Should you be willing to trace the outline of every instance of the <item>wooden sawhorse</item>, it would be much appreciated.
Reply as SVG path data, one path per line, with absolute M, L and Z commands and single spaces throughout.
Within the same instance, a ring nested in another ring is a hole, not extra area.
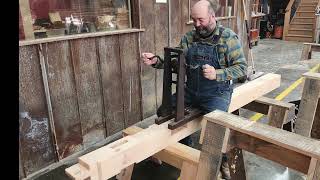
M 314 43 L 304 43 L 303 46 L 302 52 L 300 60 L 306 60 L 311 59 L 312 55 L 312 51 L 315 51 L 320 52 L 320 44 Z
M 222 152 L 227 153 L 230 149 L 239 148 L 258 155 L 281 164 L 285 166 L 308 175 L 307 180 L 316 180 L 320 179 L 320 166 L 318 162 L 320 161 L 320 141 L 306 137 L 273 127 L 265 124 L 253 122 L 247 119 L 228 113 L 217 110 L 204 116 L 207 121 L 206 129 L 200 156 L 200 160 L 197 173 L 197 180 L 216 180 L 220 168 L 222 156 Z
M 177 143 L 157 153 L 153 157 L 165 162 L 181 170 L 180 177 L 181 180 L 193 180 L 196 178 L 198 163 L 199 165 L 200 151 L 191 147 L 184 145 L 180 143 Z M 261 97 L 256 100 L 243 107 L 243 108 L 247 109 L 267 115 L 269 119 L 269 125 L 276 127 L 281 128 L 283 124 L 287 122 L 291 119 L 294 114 L 294 104 L 280 101 L 265 97 Z M 244 166 L 242 156 L 242 152 L 236 148 L 229 152 L 228 157 L 239 157 L 236 159 L 229 158 L 229 164 L 234 164 L 236 161 L 236 167 L 234 166 L 231 168 L 244 169 Z M 123 169 L 121 173 L 117 175 L 117 180 L 130 180 L 133 170 L 133 165 Z M 136 126 L 131 126 L 122 131 L 124 136 L 136 134 L 143 129 Z M 243 177 L 246 174 L 238 174 L 242 172 L 233 173 L 235 171 L 232 171 L 232 177 L 233 176 Z

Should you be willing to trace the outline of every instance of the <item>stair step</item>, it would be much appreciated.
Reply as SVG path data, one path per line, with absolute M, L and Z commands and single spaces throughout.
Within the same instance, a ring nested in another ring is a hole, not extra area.
M 292 23 L 290 24 L 297 25 L 313 25 L 313 23 L 303 22 L 294 22 L 296 23 Z
M 296 11 L 296 13 L 315 13 L 315 11 L 307 10 L 300 10 Z
M 318 4 L 314 3 L 314 4 L 309 3 L 311 4 L 307 4 L 303 3 L 305 4 L 301 4 L 298 6 L 307 7 L 314 7 Z
M 314 11 L 316 6 L 317 5 L 312 6 L 314 5 L 309 6 L 311 5 L 304 6 L 300 5 L 297 10 L 300 11 Z
M 286 35 L 289 37 L 301 37 L 308 38 L 312 38 L 312 36 L 308 35 L 299 35 L 291 34 Z
M 293 28 L 289 28 L 289 30 L 298 31 L 313 31 L 313 29 L 307 29 Z
M 315 12 L 313 11 L 296 11 L 296 15 L 294 16 L 299 17 L 310 17 L 315 15 Z
M 306 17 L 296 17 L 294 18 L 307 19 L 314 19 L 316 17 L 310 16 Z
M 294 16 L 292 22 L 293 23 L 301 22 L 308 23 L 313 23 L 315 18 L 316 17 L 304 17 Z
M 302 35 L 311 36 L 312 38 L 313 32 L 312 28 L 311 30 L 309 29 L 301 29 L 289 28 L 288 33 L 288 34 L 293 35 Z
M 303 4 L 317 4 L 319 2 L 317 1 L 310 1 L 308 2 L 304 1 L 300 3 Z
M 308 37 L 294 36 L 287 36 L 283 39 L 287 41 L 291 41 L 306 42 L 313 42 L 313 38 L 312 37 Z
M 314 29 L 313 24 L 314 23 L 307 23 L 301 24 L 295 23 L 291 23 L 289 26 L 289 28 L 305 29 Z

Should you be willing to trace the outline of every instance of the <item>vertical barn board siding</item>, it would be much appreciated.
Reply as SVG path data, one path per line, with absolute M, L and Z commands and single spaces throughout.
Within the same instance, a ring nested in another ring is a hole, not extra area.
M 125 34 L 119 35 L 120 53 L 121 65 L 122 75 L 123 93 L 124 107 L 125 123 L 125 127 L 128 127 L 142 120 L 141 107 L 141 94 L 140 75 L 139 71 L 141 62 L 138 53 L 138 33 L 133 33 L 131 34 Z
M 50 134 L 47 108 L 44 89 L 43 85 L 39 58 L 36 45 L 28 46 L 19 47 L 19 103 L 21 103 L 25 111 L 29 112 L 30 119 L 19 119 L 19 140 L 21 156 L 21 163 L 24 171 L 27 175 L 36 171 L 54 162 L 55 158 L 52 141 Z
M 163 56 L 164 54 L 164 47 L 168 46 L 168 3 L 156 3 L 154 6 L 154 11 L 157 16 L 155 16 L 155 53 Z M 161 105 L 162 101 L 162 97 L 163 79 L 163 70 L 157 69 L 156 72 L 156 102 L 157 108 Z
M 235 32 L 237 33 L 243 48 L 245 56 L 248 62 L 248 54 L 249 50 L 247 40 L 247 34 L 245 26 L 244 15 L 243 7 L 242 5 L 242 1 L 239 1 L 236 3 L 237 7 L 237 14 L 235 15 L 236 17 L 236 30 Z M 246 0 L 245 0 L 246 6 L 247 16 L 251 15 L 251 12 L 249 6 L 250 1 Z M 250 21 L 250 19 L 252 18 L 248 17 Z M 250 25 L 250 22 L 247 23 Z M 249 63 L 248 65 L 250 65 Z
M 121 72 L 120 64 L 119 47 L 119 35 L 111 36 L 102 37 L 97 39 L 98 44 L 98 48 L 100 60 L 100 66 L 102 83 L 104 106 L 104 112 L 106 120 L 107 136 L 112 135 L 124 129 L 124 123 L 125 125 L 124 117 L 123 100 L 123 96 L 122 92 L 123 92 Z
M 252 64 L 249 60 L 248 62 L 249 52 L 249 43 L 251 42 L 248 42 L 247 37 L 247 32 L 245 27 L 244 14 L 243 17 L 242 15 L 243 19 L 240 23 L 242 23 L 242 24 L 244 27 L 242 31 L 240 30 L 242 35 L 242 39 L 243 45 L 244 54 L 246 55 L 248 63 L 248 65 L 252 65 Z M 250 5 L 252 1 L 250 0 L 245 0 L 246 2 L 246 8 L 245 8 L 247 16 L 248 16 L 248 23 L 249 29 L 251 28 L 250 23 L 251 25 L 251 10 Z M 243 9 L 238 10 L 243 14 Z M 237 2 L 240 4 L 242 3 Z
M 132 27 L 135 28 L 140 28 L 140 8 L 139 1 L 141 0 L 131 0 L 131 5 L 132 17 L 131 15 L 132 23 Z
M 189 20 L 189 14 L 188 16 L 189 9 L 189 5 L 188 0 L 182 0 L 181 3 L 181 26 L 182 32 L 181 30 L 182 35 L 187 34 L 185 33 L 191 30 L 192 30 L 192 25 L 188 25 L 186 24 Z
M 154 8 L 154 0 L 140 0 L 141 16 L 141 28 L 145 28 L 145 32 L 142 32 L 140 36 L 140 52 L 148 52 L 155 53 L 155 36 L 157 36 L 155 33 L 154 21 L 155 17 Z M 140 61 L 138 62 L 141 63 L 141 74 L 142 102 L 143 118 L 149 117 L 155 114 L 156 110 L 156 86 L 155 81 L 156 83 L 155 69 L 149 66 L 145 65 Z M 163 16 L 160 13 L 159 16 Z
M 70 41 L 73 65 L 77 95 L 78 99 L 79 111 L 79 116 L 80 120 L 83 139 L 83 144 L 85 148 L 102 140 L 105 138 L 105 130 L 104 126 L 102 97 L 101 91 L 100 76 L 98 68 L 98 59 L 95 38 L 89 38 L 85 39 L 79 39 Z
M 19 100 L 22 104 L 31 117 L 48 117 L 47 107 L 46 102 L 45 95 L 40 66 L 40 63 L 36 44 L 31 46 L 27 46 L 19 47 Z
M 82 144 L 83 140 L 81 130 L 81 124 L 79 116 L 79 110 L 73 70 L 72 61 L 70 54 L 70 49 L 68 41 L 61 41 L 57 42 L 44 44 L 43 49 L 46 62 L 47 66 L 48 80 L 51 97 L 52 106 L 53 110 L 53 115 L 56 132 L 57 143 L 59 150 L 60 159 L 64 158 L 82 149 L 83 149 Z
M 24 168 L 23 168 L 21 159 L 20 150 L 19 151 L 19 179 L 21 179 L 25 177 L 26 177 L 24 172 Z
M 175 47 L 176 46 L 178 45 L 183 34 L 182 30 L 182 26 L 181 23 L 184 23 L 181 16 L 181 1 L 183 0 L 172 0 L 174 1 L 169 1 L 167 2 L 171 3 L 171 24 L 170 23 L 171 30 L 171 46 Z

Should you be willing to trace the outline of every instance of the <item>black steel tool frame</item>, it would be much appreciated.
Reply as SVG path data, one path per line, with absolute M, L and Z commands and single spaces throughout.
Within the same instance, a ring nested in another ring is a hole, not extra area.
M 155 121 L 156 124 L 160 124 L 174 118 L 174 121 L 168 124 L 168 128 L 173 130 L 185 124 L 195 118 L 200 116 L 201 112 L 197 109 L 190 109 L 186 111 L 185 110 L 184 95 L 185 97 L 185 76 L 186 72 L 185 61 L 185 57 L 182 49 L 176 48 L 164 47 L 164 63 L 163 84 L 163 88 L 162 107 L 160 111 L 161 116 Z M 174 73 L 173 69 L 172 60 L 173 58 L 177 58 L 177 81 L 172 81 L 172 73 Z M 172 104 L 172 84 L 176 82 L 176 106 L 174 111 Z

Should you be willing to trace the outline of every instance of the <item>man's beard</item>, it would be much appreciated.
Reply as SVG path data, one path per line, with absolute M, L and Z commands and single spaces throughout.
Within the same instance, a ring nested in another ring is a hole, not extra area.
M 211 28 L 212 24 L 208 24 L 207 26 L 201 26 L 195 27 L 196 31 L 196 32 L 201 38 L 205 38 L 208 37 L 213 33 L 214 29 L 215 28 Z

